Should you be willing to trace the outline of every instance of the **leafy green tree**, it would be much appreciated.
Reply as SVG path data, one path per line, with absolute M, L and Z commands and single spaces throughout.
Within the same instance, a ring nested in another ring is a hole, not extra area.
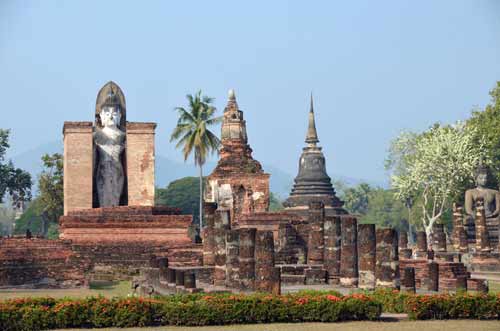
M 209 127 L 222 121 L 222 117 L 215 117 L 216 108 L 212 104 L 214 99 L 203 95 L 200 90 L 194 96 L 187 94 L 188 104 L 188 108 L 179 107 L 175 108 L 179 116 L 178 122 L 171 135 L 170 141 L 177 141 L 176 148 L 182 148 L 185 162 L 193 153 L 195 165 L 199 167 L 199 227 L 201 230 L 203 217 L 202 213 L 203 211 L 203 166 L 209 153 L 218 152 L 218 148 L 220 144 L 219 138 L 209 130 Z
M 199 196 L 200 192 L 198 187 L 199 185 L 199 178 L 195 177 L 186 177 L 170 182 L 166 188 L 156 188 L 156 205 L 164 205 L 181 209 L 182 213 L 193 215 L 193 221 L 198 220 L 199 210 Z
M 20 218 L 15 221 L 14 234 L 21 235 L 25 234 L 28 229 L 33 234 L 41 234 L 43 231 L 43 221 L 41 215 L 39 211 L 43 208 L 38 198 L 34 198 L 28 205 L 26 209 L 23 213 Z
M 270 192 L 270 203 L 269 210 L 272 211 L 279 211 L 284 209 L 284 207 L 282 203 L 276 194 Z
M 40 210 L 38 211 L 42 218 L 42 235 L 46 236 L 51 224 L 57 225 L 59 217 L 63 215 L 64 207 L 63 174 L 63 158 L 61 154 L 56 153 L 51 155 L 46 154 L 42 156 L 43 165 L 43 169 L 38 179 Z
M 0 129 L 0 203 L 3 202 L 3 198 L 7 192 L 12 199 L 14 205 L 16 206 L 23 202 L 31 200 L 31 190 L 32 184 L 31 175 L 27 172 L 19 168 L 15 168 L 11 161 L 5 163 L 5 155 L 7 150 L 10 146 L 8 141 L 10 130 Z
M 463 188 L 466 183 L 472 183 L 474 170 L 481 159 L 488 161 L 485 143 L 482 139 L 477 140 L 478 134 L 476 129 L 459 122 L 451 126 L 445 126 L 435 125 L 428 130 L 420 134 L 412 134 L 404 133 L 392 141 L 389 158 L 386 164 L 393 173 L 391 177 L 392 186 L 395 190 L 395 195 L 398 200 L 404 201 L 409 197 L 415 197 L 422 212 L 421 222 L 427 236 L 431 236 L 433 224 L 444 215 L 454 197 L 462 193 Z
M 365 223 L 373 223 L 383 227 L 392 227 L 400 231 L 408 231 L 408 224 L 406 214 L 406 209 L 403 203 L 402 203 L 394 197 L 394 191 L 380 188 L 376 188 L 370 190 L 367 194 L 367 202 L 365 211 L 360 218 L 360 222 Z
M 365 183 L 361 183 L 354 187 L 343 188 L 342 200 L 344 201 L 344 208 L 350 212 L 350 213 L 363 215 L 367 212 L 369 204 L 369 194 L 374 190 L 369 184 Z
M 500 81 L 497 81 L 495 87 L 490 91 L 491 101 L 485 108 L 484 110 L 477 110 L 473 111 L 471 116 L 467 121 L 467 125 L 476 129 L 475 141 L 478 142 L 483 139 L 484 139 L 488 156 L 491 161 L 491 168 L 494 181 L 489 184 L 496 188 L 500 182 Z

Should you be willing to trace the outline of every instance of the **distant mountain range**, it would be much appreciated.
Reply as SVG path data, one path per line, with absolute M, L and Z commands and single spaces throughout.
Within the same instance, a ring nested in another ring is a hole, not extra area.
M 61 142 L 55 141 L 43 144 L 31 150 L 15 155 L 11 158 L 15 166 L 23 169 L 31 173 L 36 184 L 38 174 L 42 171 L 42 165 L 41 156 L 45 154 L 59 153 L 63 154 L 63 147 Z M 198 176 L 198 169 L 192 164 L 187 164 L 170 159 L 162 155 L 156 155 L 156 185 L 159 187 L 166 187 L 171 181 L 188 176 Z M 268 164 L 263 164 L 263 167 L 266 172 L 271 174 L 270 185 L 271 192 L 275 193 L 279 198 L 283 199 L 287 197 L 292 187 L 294 175 L 288 173 L 275 166 Z M 362 182 L 366 182 L 372 185 L 384 187 L 384 184 L 366 180 L 338 175 L 331 175 L 334 180 L 339 180 L 343 182 L 348 186 L 353 186 Z M 209 175 L 217 164 L 214 162 L 209 162 L 203 167 L 204 175 Z

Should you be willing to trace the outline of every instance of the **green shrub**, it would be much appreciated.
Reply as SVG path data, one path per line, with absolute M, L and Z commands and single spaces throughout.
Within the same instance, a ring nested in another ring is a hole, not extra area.
M 371 320 L 378 319 L 382 310 L 382 305 L 368 296 L 361 294 L 342 296 L 334 292 L 309 292 L 275 296 L 267 294 L 235 295 L 228 293 L 210 295 L 202 294 L 169 296 L 155 299 L 133 298 L 124 298 L 106 299 L 102 297 L 73 300 L 66 299 L 56 300 L 48 298 L 8 300 L 0 303 L 0 330 L 10 331 L 17 330 L 40 330 L 56 328 L 126 327 L 134 327 L 168 325 L 178 325 L 195 326 L 252 323 L 297 322 L 331 322 L 347 320 Z
M 414 320 L 437 319 L 500 319 L 500 295 L 495 295 L 458 293 L 458 294 L 419 295 L 409 296 L 405 302 L 407 312 L 410 318 Z

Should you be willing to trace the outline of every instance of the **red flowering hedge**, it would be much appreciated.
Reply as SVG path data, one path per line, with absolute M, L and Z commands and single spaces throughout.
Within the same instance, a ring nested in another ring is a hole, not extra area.
M 373 320 L 379 318 L 382 310 L 382 305 L 364 294 L 356 294 L 341 296 L 334 292 L 318 292 L 316 293 L 301 293 L 278 296 L 260 294 L 246 295 L 214 294 L 179 295 L 157 299 L 133 298 L 122 298 L 108 299 L 101 297 L 94 297 L 80 300 L 68 299 L 55 300 L 50 298 L 32 299 L 16 299 L 0 302 L 0 330 L 6 331 L 21 330 L 39 330 L 63 328 L 126 327 L 170 325 L 210 325 L 285 322 L 330 322 L 352 320 Z
M 457 293 L 459 294 L 412 295 L 407 297 L 405 301 L 405 309 L 411 319 L 415 320 L 434 319 L 500 319 L 500 293 L 496 295 Z

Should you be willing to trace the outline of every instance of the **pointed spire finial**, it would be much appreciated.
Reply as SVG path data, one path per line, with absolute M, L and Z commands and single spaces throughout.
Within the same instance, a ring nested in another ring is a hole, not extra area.
M 305 142 L 308 144 L 315 146 L 319 141 L 317 134 L 315 123 L 314 113 L 313 104 L 313 100 L 312 91 L 311 93 L 310 105 L 309 118 L 308 129 Z
M 234 100 L 236 99 L 235 94 L 235 93 L 234 89 L 230 89 L 228 93 L 228 96 L 230 100 Z

